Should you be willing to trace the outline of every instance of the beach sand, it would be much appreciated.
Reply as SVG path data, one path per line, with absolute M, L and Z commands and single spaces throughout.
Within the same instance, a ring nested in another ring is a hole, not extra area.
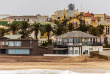
M 42 69 L 57 70 L 68 70 L 76 72 L 85 73 L 96 73 L 98 72 L 105 73 L 105 72 L 110 70 L 110 61 L 102 60 L 98 59 L 100 60 L 96 59 L 96 62 L 94 59 L 92 60 L 89 59 L 87 55 L 86 60 L 84 59 L 80 60 L 76 59 L 73 60 L 73 57 L 46 57 L 30 56 L 32 57 L 26 56 L 21 57 L 23 56 L 0 56 L 0 70 L 21 70 L 36 69 Z M 79 57 L 75 57 L 78 58 L 83 58 L 86 56 L 81 57 L 83 56 Z

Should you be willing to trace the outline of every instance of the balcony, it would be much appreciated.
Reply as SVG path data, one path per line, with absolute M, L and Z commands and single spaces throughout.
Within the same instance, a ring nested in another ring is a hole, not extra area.
M 68 42 L 70 43 L 66 42 L 58 41 L 59 42 L 55 42 L 54 45 L 56 47 L 62 47 L 75 46 L 104 46 L 102 44 L 98 42 L 93 42 L 95 43 L 88 42 L 76 43 Z

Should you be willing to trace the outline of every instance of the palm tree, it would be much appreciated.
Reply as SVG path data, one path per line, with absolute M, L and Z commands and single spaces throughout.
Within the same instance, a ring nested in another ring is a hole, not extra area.
M 5 33 L 6 33 L 10 30 L 8 29 L 0 28 L 0 35 L 1 37 L 5 35 Z
M 76 30 L 82 31 L 83 32 L 87 32 L 88 30 L 88 26 L 84 24 L 80 24 L 78 28 Z
M 66 27 L 68 27 L 68 31 L 73 31 L 74 29 L 74 24 L 72 23 L 68 23 L 70 24 Z
M 9 26 L 9 30 L 12 31 L 12 34 L 16 34 L 14 33 L 18 30 L 18 26 L 17 22 L 14 22 L 8 25 Z
M 38 34 L 41 29 L 41 25 L 42 24 L 38 23 L 35 22 L 32 26 L 32 31 L 35 31 L 35 36 L 37 40 L 37 38 Z
M 28 38 L 30 33 L 31 33 L 29 27 L 30 29 L 30 24 L 28 22 L 24 21 L 23 20 L 20 26 L 19 25 L 20 31 L 19 33 L 22 34 L 22 38 Z
M 100 44 L 101 42 L 101 35 L 105 32 L 103 32 L 104 30 L 104 26 L 102 25 L 98 25 L 97 28 L 98 33 L 97 36 L 100 37 Z
M 52 24 L 47 24 L 44 29 L 44 32 L 47 32 L 48 39 L 48 43 L 50 39 L 50 34 L 53 30 L 52 26 L 50 25 Z

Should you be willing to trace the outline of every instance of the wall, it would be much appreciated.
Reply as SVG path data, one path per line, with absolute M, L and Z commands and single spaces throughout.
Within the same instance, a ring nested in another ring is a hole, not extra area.
M 88 52 L 89 55 L 91 51 L 100 51 L 100 52 L 103 51 L 103 46 L 82 46 L 82 53 L 86 51 L 84 50 L 88 50 L 89 54 Z M 90 49 L 91 49 L 91 50 L 90 51 Z M 92 49 L 93 49 L 94 50 L 92 50 Z

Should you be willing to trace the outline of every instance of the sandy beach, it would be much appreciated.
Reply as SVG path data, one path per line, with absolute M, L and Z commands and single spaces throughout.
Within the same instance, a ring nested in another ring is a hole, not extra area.
M 0 56 L 0 70 L 24 70 L 37 69 L 41 69 L 56 70 L 68 70 L 76 72 L 85 73 L 99 73 L 97 72 L 105 73 L 110 70 L 110 61 L 105 60 L 101 59 L 97 59 L 89 58 L 88 56 L 72 57 L 51 57 L 35 56 Z

